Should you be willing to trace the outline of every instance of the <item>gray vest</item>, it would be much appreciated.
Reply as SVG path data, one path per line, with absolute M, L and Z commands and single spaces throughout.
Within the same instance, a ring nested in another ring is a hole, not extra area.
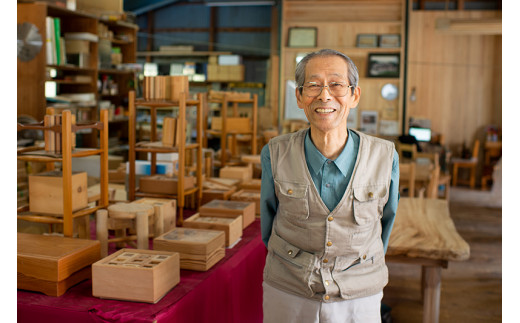
M 388 199 L 394 149 L 393 143 L 357 132 L 360 138 L 358 155 L 351 179 L 341 200 L 331 213 L 322 200 L 313 182 L 306 163 L 304 148 L 304 141 L 308 128 L 295 133 L 279 136 L 270 140 L 269 145 L 275 190 L 279 203 L 268 245 L 268 252 L 264 273 L 264 281 L 277 288 L 294 294 L 327 302 L 357 298 L 372 295 L 381 291 L 388 281 L 388 272 L 384 259 L 384 252 L 381 236 L 381 219 L 384 207 Z

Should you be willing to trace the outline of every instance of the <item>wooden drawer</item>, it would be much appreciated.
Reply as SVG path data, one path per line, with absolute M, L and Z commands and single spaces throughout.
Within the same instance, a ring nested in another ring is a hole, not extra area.
M 255 203 L 255 213 L 260 216 L 260 191 L 254 190 L 243 189 L 232 194 L 230 200 L 235 201 L 244 201 L 251 202 Z
M 253 202 L 236 201 L 218 200 L 214 200 L 203 205 L 199 208 L 199 212 L 201 216 L 209 216 L 222 217 L 235 218 L 241 214 L 243 218 L 243 230 L 255 220 L 255 203 Z
M 178 253 L 174 252 L 135 249 L 121 249 L 113 254 L 100 260 L 92 265 L 92 293 L 95 297 L 152 303 L 156 303 L 171 289 L 179 283 L 180 279 L 180 258 Z
M 198 212 L 184 221 L 183 226 L 189 228 L 194 228 L 223 231 L 225 234 L 225 240 L 226 238 L 225 246 L 228 247 L 232 245 L 238 241 L 241 237 L 243 232 L 242 221 L 242 215 L 235 218 L 212 217 L 206 216 L 201 216 Z
M 37 213 L 58 214 L 63 214 L 63 179 L 61 171 L 51 171 L 29 176 L 29 211 Z M 87 182 L 87 172 L 74 172 L 72 175 L 72 210 L 75 211 L 87 207 L 88 203 Z

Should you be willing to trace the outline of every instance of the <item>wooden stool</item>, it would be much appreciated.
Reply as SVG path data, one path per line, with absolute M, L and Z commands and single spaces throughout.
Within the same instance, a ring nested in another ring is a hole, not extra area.
M 153 215 L 156 208 L 158 214 L 163 214 L 160 210 L 160 206 L 154 206 L 147 204 L 118 203 L 108 206 L 107 210 L 101 209 L 96 212 L 96 235 L 101 244 L 101 257 L 105 258 L 108 254 L 108 243 L 113 242 L 119 243 L 137 240 L 137 249 L 149 249 L 149 227 L 148 229 L 149 218 Z M 133 227 L 136 231 L 136 235 L 126 236 L 126 230 Z M 116 230 L 116 237 L 111 239 L 108 238 L 108 230 Z M 155 223 L 162 226 L 163 220 L 159 221 L 156 219 Z M 120 245 L 118 247 L 125 247 Z

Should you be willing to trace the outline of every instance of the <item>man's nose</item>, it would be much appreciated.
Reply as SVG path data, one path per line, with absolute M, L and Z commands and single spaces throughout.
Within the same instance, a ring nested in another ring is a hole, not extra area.
M 330 92 L 330 88 L 327 86 L 323 86 L 319 95 L 318 94 L 318 99 L 322 100 L 323 101 L 328 101 L 332 99 L 332 96 Z

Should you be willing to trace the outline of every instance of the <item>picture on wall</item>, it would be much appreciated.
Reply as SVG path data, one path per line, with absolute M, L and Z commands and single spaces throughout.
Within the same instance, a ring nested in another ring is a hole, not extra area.
M 393 53 L 370 53 L 368 57 L 368 77 L 396 78 L 399 77 L 400 63 L 400 58 L 399 54 Z
M 316 47 L 317 43 L 317 27 L 290 27 L 288 33 L 288 47 Z
M 360 131 L 364 132 L 364 133 L 373 135 L 377 135 L 378 121 L 378 112 L 376 111 L 361 111 L 360 126 Z
M 378 45 L 378 35 L 374 34 L 358 34 L 357 37 L 356 46 L 362 48 L 366 48 L 377 47 Z
M 396 48 L 400 47 L 400 35 L 398 34 L 384 34 L 379 36 L 379 47 L 386 48 Z

